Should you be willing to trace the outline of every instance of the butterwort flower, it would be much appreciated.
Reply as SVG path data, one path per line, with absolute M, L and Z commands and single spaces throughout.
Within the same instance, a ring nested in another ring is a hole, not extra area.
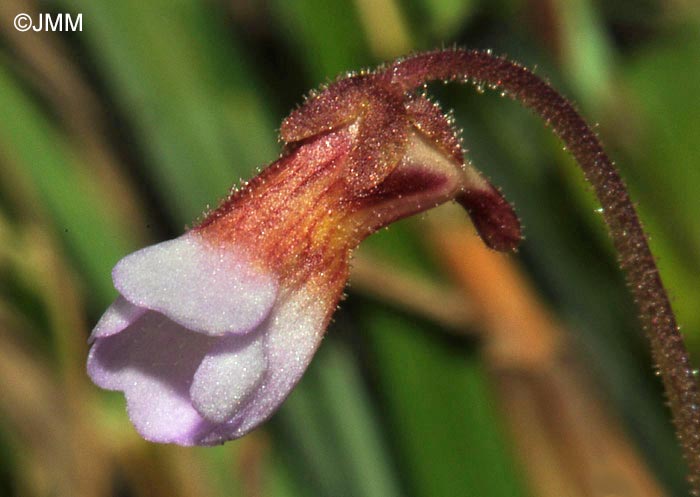
M 112 274 L 120 295 L 93 330 L 87 371 L 97 385 L 125 393 L 129 414 L 138 431 L 149 440 L 190 445 L 211 445 L 242 436 L 268 418 L 288 395 L 309 364 L 342 293 L 348 275 L 351 252 L 365 237 L 397 220 L 453 199 L 465 207 L 486 244 L 498 250 L 514 249 L 520 238 L 519 220 L 499 193 L 464 160 L 459 140 L 449 120 L 437 106 L 416 90 L 430 80 L 469 81 L 497 89 L 538 113 L 567 146 L 595 190 L 627 280 L 639 306 L 641 323 L 647 331 L 690 472 L 689 481 L 695 495 L 700 495 L 700 389 L 643 230 L 622 180 L 594 133 L 569 102 L 545 82 L 518 64 L 478 51 L 446 50 L 414 55 L 371 73 L 346 76 L 311 97 L 282 123 L 280 137 L 285 144 L 281 157 L 221 204 L 198 225 L 180 237 L 139 251 L 120 260 Z
M 269 417 L 279 406 L 302 376 L 321 340 L 346 284 L 352 250 L 368 235 L 397 220 L 455 198 L 469 211 L 476 227 L 488 245 L 499 250 L 512 250 L 520 239 L 519 221 L 506 201 L 464 158 L 458 135 L 437 104 L 393 81 L 393 70 L 346 76 L 310 97 L 282 123 L 280 135 L 285 145 L 280 158 L 224 201 L 198 225 L 179 237 L 138 251 L 122 259 L 113 269 L 113 282 L 120 294 L 92 331 L 87 372 L 98 386 L 124 392 L 129 415 L 138 432 L 147 440 L 184 445 L 213 445 L 244 435 Z

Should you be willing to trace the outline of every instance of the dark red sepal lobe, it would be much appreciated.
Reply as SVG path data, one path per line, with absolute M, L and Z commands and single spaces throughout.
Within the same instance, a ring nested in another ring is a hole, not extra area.
M 457 195 L 454 199 L 467 210 L 477 231 L 487 246 L 492 249 L 504 252 L 516 250 L 522 238 L 520 222 L 512 207 L 494 187 L 488 190 L 477 189 L 473 190 L 466 190 Z

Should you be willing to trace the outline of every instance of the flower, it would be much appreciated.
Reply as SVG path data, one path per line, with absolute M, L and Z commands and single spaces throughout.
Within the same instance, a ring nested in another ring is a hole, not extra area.
M 439 107 L 422 96 L 408 94 L 388 78 L 386 71 L 343 78 L 311 98 L 283 122 L 280 135 L 286 144 L 281 157 L 226 200 L 200 224 L 180 237 L 143 249 L 123 258 L 113 270 L 113 281 L 120 295 L 93 329 L 87 370 L 94 383 L 106 389 L 124 391 L 131 420 L 143 437 L 151 441 L 187 445 L 211 445 L 242 436 L 271 416 L 301 377 L 320 342 L 347 280 L 351 252 L 365 237 L 396 220 L 456 198 L 471 214 L 478 231 L 492 248 L 512 249 L 520 238 L 519 223 L 510 206 L 480 174 L 464 162 L 459 139 Z

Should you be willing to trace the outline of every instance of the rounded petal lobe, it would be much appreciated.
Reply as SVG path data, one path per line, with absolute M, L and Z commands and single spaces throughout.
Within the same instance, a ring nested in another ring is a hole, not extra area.
M 145 313 L 147 309 L 133 305 L 120 295 L 115 301 L 105 312 L 93 330 L 89 340 L 91 344 L 95 339 L 109 336 L 118 333 L 126 328 L 134 322 Z
M 263 380 L 267 367 L 262 335 L 257 332 L 242 336 L 238 335 L 230 335 L 219 339 L 205 357 L 195 374 L 190 394 L 193 405 L 204 418 L 212 422 L 220 423 L 232 418 L 241 406 L 251 395 Z
M 211 335 L 248 332 L 263 321 L 274 303 L 277 292 L 277 282 L 275 277 L 252 264 L 242 249 L 234 247 L 221 248 L 213 245 L 191 232 L 178 238 L 142 249 L 122 259 L 114 268 L 113 277 L 115 285 L 122 295 L 133 304 L 160 312 L 189 329 Z
M 289 394 L 307 368 L 323 336 L 329 313 L 329 308 L 333 309 L 336 299 L 318 299 L 314 293 L 305 288 L 280 298 L 279 302 L 268 318 L 260 327 L 259 331 L 264 337 L 264 345 L 267 358 L 267 371 L 264 380 L 241 406 L 238 412 L 226 423 L 220 425 L 199 440 L 201 445 L 212 445 L 243 436 L 271 416 Z
M 189 391 L 194 373 L 212 344 L 215 338 L 186 330 L 176 323 L 155 312 L 148 312 L 122 333 L 95 340 L 88 359 L 88 374 L 97 385 L 107 389 L 124 391 L 127 402 L 127 408 L 131 421 L 144 438 L 156 442 L 195 445 L 202 433 L 213 429 L 190 404 Z

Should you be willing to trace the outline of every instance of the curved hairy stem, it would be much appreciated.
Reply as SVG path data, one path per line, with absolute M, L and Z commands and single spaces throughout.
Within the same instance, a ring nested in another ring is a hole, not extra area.
M 688 479 L 694 495 L 700 495 L 700 396 L 695 376 L 657 267 L 644 232 L 623 180 L 603 149 L 596 135 L 570 103 L 547 83 L 522 66 L 486 52 L 458 50 L 421 54 L 397 62 L 385 70 L 384 75 L 408 91 L 433 80 L 467 81 L 496 88 L 538 113 L 567 146 L 578 162 L 586 178 L 592 185 L 603 209 L 604 215 L 630 289 L 639 308 L 641 324 L 651 342 L 653 356 L 664 383 L 678 437 L 681 443 L 690 472 Z

